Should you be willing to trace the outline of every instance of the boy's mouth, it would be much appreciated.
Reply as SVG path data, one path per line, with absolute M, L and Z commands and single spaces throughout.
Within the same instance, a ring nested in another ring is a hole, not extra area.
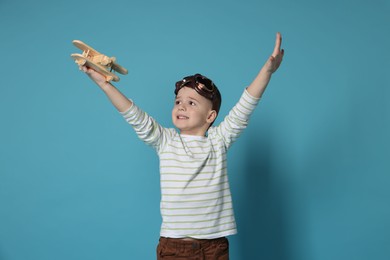
M 181 120 L 188 119 L 188 117 L 183 115 L 179 115 L 178 114 L 177 119 Z

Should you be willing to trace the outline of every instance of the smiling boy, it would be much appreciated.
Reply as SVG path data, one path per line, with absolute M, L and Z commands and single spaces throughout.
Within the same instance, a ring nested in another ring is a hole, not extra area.
M 219 91 L 213 83 L 208 79 L 200 74 L 196 74 L 193 76 L 189 76 L 176 83 L 175 95 L 176 94 L 175 104 L 172 111 L 172 121 L 176 128 L 180 129 L 180 133 L 186 135 L 195 135 L 204 136 L 208 129 L 217 117 L 221 103 L 221 96 Z
M 237 233 L 227 172 L 227 150 L 246 127 L 250 116 L 267 86 L 273 73 L 277 70 L 281 63 L 284 53 L 281 49 L 281 34 L 277 33 L 274 51 L 250 86 L 246 88 L 238 102 L 218 126 L 212 126 L 219 112 L 221 101 L 221 96 L 219 90 L 211 80 L 201 74 L 197 74 L 186 77 L 176 83 L 175 93 L 176 97 L 172 113 L 172 121 L 177 130 L 173 128 L 164 128 L 121 93 L 101 75 L 92 69 L 85 67 L 80 67 L 105 93 L 114 105 L 136 132 L 141 139 L 156 150 L 160 161 L 161 205 L 162 223 L 160 233 L 160 239 L 157 249 L 157 259 L 229 259 L 229 246 L 226 236 Z

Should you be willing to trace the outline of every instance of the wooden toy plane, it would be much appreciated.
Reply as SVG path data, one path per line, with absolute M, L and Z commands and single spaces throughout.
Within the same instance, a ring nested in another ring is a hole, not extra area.
M 108 82 L 112 80 L 116 82 L 120 80 L 118 76 L 112 72 L 113 70 L 125 75 L 128 74 L 128 70 L 116 63 L 116 57 L 109 57 L 105 55 L 100 53 L 81 41 L 77 40 L 74 40 L 73 43 L 76 47 L 82 50 L 84 52 L 81 54 L 71 54 L 71 56 L 80 67 L 84 65 L 93 69 L 105 76 Z

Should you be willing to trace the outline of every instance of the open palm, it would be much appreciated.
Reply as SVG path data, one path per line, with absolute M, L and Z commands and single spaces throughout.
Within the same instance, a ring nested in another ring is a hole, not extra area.
M 285 50 L 281 49 L 282 37 L 280 33 L 278 32 L 276 36 L 275 46 L 272 54 L 264 66 L 264 67 L 268 72 L 273 73 L 278 69 L 282 61 L 284 55 L 284 51 Z

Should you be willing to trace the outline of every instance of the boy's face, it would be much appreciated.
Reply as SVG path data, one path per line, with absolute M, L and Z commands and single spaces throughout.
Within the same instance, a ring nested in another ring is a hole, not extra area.
M 193 89 L 188 87 L 182 87 L 177 94 L 172 112 L 172 120 L 174 125 L 179 129 L 181 134 L 190 135 L 195 135 L 204 136 L 211 123 L 214 121 L 217 115 L 216 111 L 212 109 L 212 102 L 199 94 Z

